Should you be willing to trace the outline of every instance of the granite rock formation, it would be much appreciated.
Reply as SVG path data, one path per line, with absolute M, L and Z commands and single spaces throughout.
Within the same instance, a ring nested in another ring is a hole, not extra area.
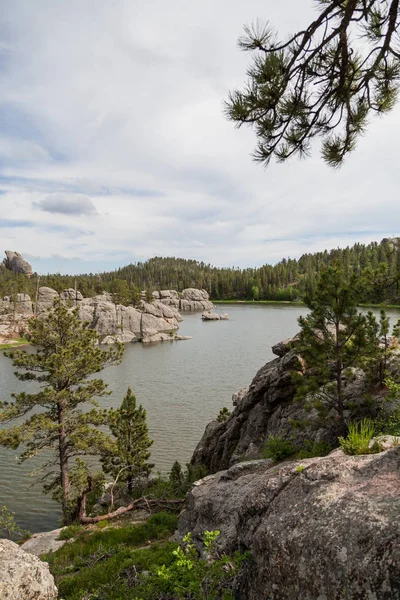
M 262 447 L 269 436 L 290 436 L 294 443 L 300 446 L 307 440 L 334 444 L 338 433 L 322 427 L 316 411 L 307 412 L 300 403 L 294 402 L 295 389 L 291 373 L 295 371 L 303 372 L 303 361 L 291 348 L 293 340 L 286 340 L 272 348 L 279 357 L 265 364 L 256 374 L 249 388 L 233 395 L 234 409 L 226 421 L 220 422 L 215 420 L 208 424 L 202 437 L 194 452 L 192 459 L 192 464 L 204 464 L 210 472 L 226 469 L 243 459 L 252 459 L 258 457 Z M 362 410 L 362 401 L 368 402 L 367 383 L 365 375 L 361 370 L 353 369 L 351 376 L 351 380 L 346 387 L 347 398 L 356 398 Z M 308 422 L 306 427 L 293 428 L 293 422 Z
M 203 321 L 209 321 L 228 320 L 230 316 L 226 313 L 217 313 L 209 311 L 204 311 L 201 317 Z
M 197 482 L 186 498 L 186 508 L 180 518 L 178 536 L 179 540 L 190 531 L 194 542 L 201 546 L 201 539 L 205 530 L 219 530 L 221 533 L 216 542 L 218 551 L 231 554 L 238 550 L 251 552 L 252 560 L 245 564 L 233 597 L 248 600 L 344 600 L 392 600 L 400 598 L 400 447 L 396 446 L 378 454 L 358 456 L 347 456 L 339 449 L 324 457 L 288 462 L 274 466 L 270 460 L 244 462 Z
M 212 302 L 209 299 L 209 294 L 204 289 L 187 288 L 182 291 L 182 296 L 179 307 L 181 311 L 211 310 L 214 306 Z
M 30 264 L 17 252 L 9 251 L 5 251 L 6 257 L 3 261 L 3 263 L 7 269 L 11 270 L 14 274 L 24 274 L 28 276 L 32 276 L 32 268 Z
M 5 539 L 0 539 L 0 596 L 1 600 L 56 600 L 58 595 L 53 576 L 50 573 L 48 564 L 40 560 L 35 556 L 26 552 L 13 542 Z

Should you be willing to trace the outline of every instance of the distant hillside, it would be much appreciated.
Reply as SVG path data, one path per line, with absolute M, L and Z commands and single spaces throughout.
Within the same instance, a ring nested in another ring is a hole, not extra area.
M 400 274 L 400 238 L 386 238 L 379 243 L 375 242 L 367 245 L 356 244 L 352 247 L 302 255 L 300 259 L 284 259 L 274 266 L 267 264 L 259 268 L 218 268 L 202 262 L 171 257 L 167 258 L 155 257 L 143 263 L 132 264 L 111 272 L 73 276 L 52 275 L 40 276 L 39 285 L 52 287 L 58 291 L 75 286 L 86 296 L 92 296 L 105 290 L 113 292 L 119 295 L 123 303 L 128 303 L 131 296 L 136 297 L 139 290 L 175 289 L 179 291 L 187 287 L 205 288 L 213 299 L 298 300 L 305 291 L 313 288 L 316 277 L 322 266 L 337 260 L 341 261 L 348 272 L 355 272 L 360 275 L 368 269 L 373 270 L 380 268 L 385 275 L 385 286 L 378 289 L 365 291 L 364 302 L 400 302 L 400 292 L 397 278 Z M 38 282 L 35 274 L 29 279 L 22 275 L 16 275 L 2 268 L 0 272 L 0 296 L 9 295 L 19 292 L 28 292 L 33 298 Z

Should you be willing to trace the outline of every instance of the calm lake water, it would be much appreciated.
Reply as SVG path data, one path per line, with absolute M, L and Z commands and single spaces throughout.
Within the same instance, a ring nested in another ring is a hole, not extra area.
M 112 394 L 100 401 L 103 407 L 118 407 L 129 385 L 139 401 L 146 408 L 150 434 L 154 442 L 151 461 L 156 465 L 155 469 L 166 473 L 176 459 L 183 464 L 188 461 L 208 422 L 216 416 L 222 407 L 232 408 L 231 397 L 234 392 L 249 385 L 257 370 L 273 357 L 271 345 L 298 332 L 297 318 L 306 312 L 306 308 L 283 305 L 219 305 L 216 311 L 229 313 L 229 321 L 203 322 L 199 313 L 185 315 L 179 333 L 193 336 L 192 340 L 152 345 L 131 344 L 126 346 L 122 364 L 104 370 L 101 375 L 108 384 Z M 0 448 L 0 507 L 4 504 L 16 513 L 18 524 L 34 532 L 54 529 L 59 526 L 60 513 L 58 505 L 42 493 L 40 485 L 34 485 L 35 477 L 31 475 L 35 465 L 32 460 L 19 465 L 16 460 L 16 452 Z M 11 393 L 27 389 L 26 384 L 16 380 L 10 361 L 0 351 L 0 399 L 8 399 Z M 388 311 L 394 320 L 400 318 L 400 311 Z

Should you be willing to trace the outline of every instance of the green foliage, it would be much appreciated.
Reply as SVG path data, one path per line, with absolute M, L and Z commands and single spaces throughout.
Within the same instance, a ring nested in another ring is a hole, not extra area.
M 296 468 L 296 472 L 298 473 L 302 473 L 304 471 L 305 467 L 304 465 L 298 465 Z
M 223 407 L 220 411 L 217 417 L 217 421 L 219 422 L 223 422 L 227 421 L 231 414 L 227 407 Z
M 132 292 L 128 285 L 126 281 L 122 279 L 117 278 L 112 280 L 110 287 L 110 291 L 112 295 L 112 299 L 115 304 L 117 304 L 126 306 L 132 303 Z
M 346 454 L 353 455 L 359 455 L 379 452 L 382 449 L 377 441 L 370 448 L 370 444 L 375 432 L 375 427 L 373 423 L 370 419 L 366 418 L 359 422 L 349 423 L 348 428 L 348 434 L 346 438 L 342 437 L 342 436 L 338 438 L 339 444 Z
M 40 277 L 40 285 L 52 287 L 59 292 L 66 288 L 77 288 L 85 296 L 92 296 L 107 291 L 111 293 L 113 283 L 116 279 L 125 281 L 129 287 L 131 304 L 135 305 L 141 302 L 140 289 L 175 289 L 180 290 L 190 287 L 197 287 L 206 289 L 214 299 L 233 300 L 253 300 L 252 287 L 257 287 L 259 291 L 258 301 L 297 301 L 305 294 L 312 291 L 321 268 L 339 260 L 344 266 L 346 274 L 355 273 L 360 280 L 360 302 L 376 304 L 382 302 L 400 303 L 400 287 L 398 283 L 398 273 L 400 265 L 400 246 L 396 241 L 384 240 L 380 243 L 358 244 L 343 249 L 337 248 L 312 254 L 305 254 L 297 260 L 286 258 L 274 265 L 266 264 L 258 268 L 217 268 L 203 262 L 169 257 L 157 257 L 143 263 L 132 264 L 115 271 L 103 273 L 99 275 L 90 274 L 73 276 L 49 275 Z M 18 276 L 5 269 L 0 269 L 0 296 L 15 296 L 15 293 L 24 292 L 35 298 L 38 281 L 35 273 L 29 280 L 24 276 Z
M 321 456 L 326 456 L 333 450 L 332 445 L 327 442 L 319 442 L 311 440 L 304 440 L 303 444 L 301 449 L 297 452 L 296 457 L 301 459 L 310 458 Z
M 81 480 L 78 474 L 82 466 L 79 457 L 104 455 L 111 447 L 110 437 L 98 428 L 107 422 L 107 412 L 98 409 L 97 399 L 109 393 L 103 380 L 93 376 L 106 366 L 120 361 L 122 356 L 122 346 L 118 345 L 105 352 L 97 346 L 97 334 L 78 318 L 76 310 L 71 311 L 59 301 L 43 319 L 30 319 L 27 338 L 36 348 L 35 352 L 20 350 L 7 352 L 17 370 L 15 374 L 19 380 L 39 383 L 40 387 L 30 393 L 12 394 L 13 402 L 0 402 L 0 422 L 5 423 L 18 419 L 18 424 L 0 430 L 0 444 L 16 450 L 23 444 L 23 452 L 18 458 L 23 461 L 49 450 L 53 458 L 48 459 L 48 453 L 42 468 L 45 492 L 53 492 L 53 497 L 61 501 L 65 520 L 69 519 L 74 498 L 70 477 L 71 466 L 76 460 L 76 480 Z M 94 408 L 83 413 L 82 408 L 90 403 Z
M 6 506 L 2 506 L 0 513 L 0 537 L 5 537 L 12 540 L 16 540 L 26 538 L 30 536 L 30 532 L 19 527 L 15 520 L 15 513 L 8 510 Z
M 400 384 L 393 379 L 393 377 L 387 376 L 385 380 L 385 384 L 389 391 L 389 394 L 387 398 L 388 404 L 387 408 L 384 407 L 375 423 L 375 427 L 376 431 L 383 435 L 393 435 L 395 436 L 400 435 Z
M 255 131 L 258 143 L 254 156 L 255 160 L 267 165 L 273 156 L 280 163 L 293 156 L 306 157 L 310 154 L 312 141 L 317 137 L 322 139 L 322 157 L 330 166 L 338 167 L 346 155 L 353 150 L 359 137 L 364 133 L 370 114 L 382 114 L 391 110 L 397 101 L 400 63 L 396 46 L 399 15 L 399 4 L 397 0 L 372 0 L 368 2 L 321 0 L 317 3 L 319 12 L 314 21 L 283 41 L 269 24 L 245 27 L 245 35 L 238 40 L 241 50 L 253 53 L 253 60 L 247 71 L 248 78 L 243 91 L 235 90 L 230 94 L 226 107 L 226 116 L 238 126 L 249 124 Z M 362 44 L 354 44 L 354 40 L 362 38 Z
M 154 299 L 152 295 L 152 292 L 150 288 L 146 288 L 145 293 L 145 298 L 146 302 L 150 303 L 154 301 Z
M 207 475 L 207 471 L 204 465 L 197 465 L 195 466 L 187 463 L 185 473 L 183 470 L 179 462 L 176 460 L 171 469 L 169 476 L 169 484 L 174 495 L 181 497 L 185 495 L 190 489 L 194 482 L 201 479 Z
M 174 545 L 164 541 L 176 530 L 178 516 L 168 513 L 153 514 L 144 524 L 110 528 L 92 533 L 90 530 L 81 531 L 78 538 L 59 549 L 43 557 L 49 564 L 51 572 L 55 576 L 60 596 L 66 600 L 80 600 L 84 597 L 113 600 L 133 600 L 137 594 L 133 586 L 131 574 L 157 569 L 163 564 L 168 564 L 173 561 L 172 552 Z M 145 545 L 149 546 L 143 549 L 135 549 Z
M 297 450 L 296 446 L 289 440 L 280 436 L 273 436 L 271 435 L 266 441 L 260 454 L 262 458 L 269 458 L 278 461 L 295 455 Z
M 301 330 L 296 349 L 305 361 L 307 369 L 304 374 L 294 373 L 294 380 L 297 389 L 296 399 L 304 402 L 310 407 L 316 408 L 324 420 L 325 426 L 330 417 L 332 427 L 345 430 L 344 413 L 347 408 L 345 390 L 351 379 L 350 368 L 359 364 L 363 356 L 370 356 L 372 346 L 377 347 L 379 342 L 378 336 L 372 337 L 372 327 L 368 327 L 366 319 L 357 309 L 358 297 L 358 286 L 355 276 L 347 276 L 342 265 L 338 263 L 322 270 L 315 289 L 304 299 L 311 312 L 307 316 L 298 318 Z
M 146 420 L 146 412 L 142 405 L 137 406 L 136 398 L 129 387 L 120 408 L 116 410 L 112 409 L 108 412 L 107 423 L 116 442 L 112 448 L 108 448 L 106 454 L 101 458 L 104 471 L 120 481 L 126 481 L 128 485 L 128 490 L 132 492 L 134 480 L 144 474 L 148 475 L 153 465 L 147 463 L 150 456 L 149 449 L 154 442 L 148 437 L 148 428 Z
M 169 566 L 163 565 L 157 570 L 157 576 L 160 581 L 160 590 L 167 593 L 169 597 L 180 599 L 190 598 L 194 600 L 228 600 L 234 598 L 232 589 L 235 575 L 238 571 L 244 558 L 237 554 L 234 558 L 224 555 L 220 556 L 216 551 L 215 543 L 220 531 L 205 531 L 203 541 L 207 559 L 199 558 L 195 547 L 191 540 L 190 532 L 183 539 L 183 547 L 176 548 L 173 552 L 175 559 Z M 150 596 L 141 596 L 141 600 L 147 600 Z
M 75 523 L 72 524 L 63 528 L 60 533 L 58 537 L 58 540 L 69 540 L 74 538 L 83 531 L 83 526 L 79 524 Z
M 175 494 L 184 494 L 186 489 L 186 485 L 185 478 L 182 468 L 179 462 L 175 461 L 171 469 L 169 476 L 169 482 Z

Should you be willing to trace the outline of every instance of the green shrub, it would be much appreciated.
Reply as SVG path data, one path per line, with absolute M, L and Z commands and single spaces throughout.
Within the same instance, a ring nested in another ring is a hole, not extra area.
M 217 421 L 222 423 L 223 422 L 227 421 L 231 414 L 227 407 L 223 407 L 220 411 L 217 417 Z
M 277 461 L 282 460 L 295 454 L 297 450 L 295 446 L 291 441 L 280 436 L 269 436 L 268 440 L 265 442 L 264 446 L 261 451 L 261 458 L 270 458 Z
M 305 440 L 302 447 L 297 454 L 297 458 L 303 459 L 329 455 L 333 448 L 328 442 L 319 442 L 311 440 Z
M 60 533 L 58 539 L 61 540 L 69 540 L 76 537 L 82 530 L 83 529 L 82 525 L 77 524 L 73 524 L 71 525 L 63 528 Z
M 345 453 L 351 455 L 359 455 L 379 452 L 381 449 L 381 445 L 376 441 L 370 448 L 370 444 L 375 432 L 375 427 L 373 423 L 370 419 L 366 418 L 361 421 L 350 423 L 348 427 L 348 434 L 346 438 L 342 437 L 342 436 L 338 438 L 339 444 Z
M 168 513 L 158 513 L 150 517 L 148 522 L 138 526 L 131 526 L 92 533 L 86 530 L 78 538 L 46 557 L 57 584 L 61 598 L 68 600 L 152 600 L 160 599 L 223 600 L 231 600 L 234 580 L 242 563 L 250 555 L 221 556 L 215 549 L 215 541 L 219 532 L 204 532 L 204 548 L 207 558 L 200 558 L 188 534 L 182 546 L 170 543 L 166 539 L 176 528 L 177 517 Z M 134 548 L 143 545 L 148 547 Z
M 8 510 L 6 506 L 3 506 L 0 512 L 0 537 L 4 537 L 8 538 L 12 540 L 19 540 L 21 541 L 30 537 L 31 533 L 27 530 L 25 530 L 18 526 L 15 520 L 15 513 Z

